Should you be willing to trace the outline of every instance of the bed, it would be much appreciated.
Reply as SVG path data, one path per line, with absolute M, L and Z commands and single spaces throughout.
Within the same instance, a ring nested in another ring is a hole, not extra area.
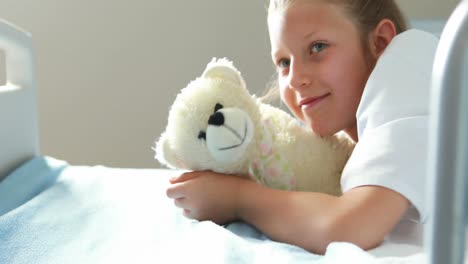
M 454 88 L 462 86 L 461 61 L 456 55 L 462 48 L 466 49 L 468 1 L 463 1 L 447 24 L 448 30 L 444 31 L 436 60 L 433 92 L 439 96 L 431 102 L 437 113 L 431 121 L 433 128 L 430 157 L 432 161 L 428 176 L 432 182 L 427 191 L 437 195 L 430 202 L 434 215 L 426 228 L 426 247 L 393 243 L 385 243 L 375 250 L 365 251 L 349 243 L 338 242 L 330 244 L 324 256 L 315 255 L 295 246 L 274 241 L 246 223 L 238 222 L 220 226 L 208 221 L 200 222 L 186 219 L 165 194 L 169 178 L 180 173 L 180 171 L 161 169 L 112 168 L 103 166 L 76 166 L 59 159 L 41 155 L 38 146 L 38 125 L 33 47 L 30 34 L 4 21 L 0 21 L 0 48 L 6 53 L 7 83 L 0 87 L 0 263 L 10 264 L 23 263 L 428 263 L 460 263 L 464 256 L 464 195 L 463 158 L 465 153 L 457 147 L 466 130 L 458 113 L 467 110 L 462 102 L 452 103 L 462 91 Z M 441 92 L 446 85 L 454 85 L 453 93 L 445 97 Z M 445 72 L 455 73 L 455 79 L 446 77 Z M 445 115 L 458 117 L 460 119 L 445 119 Z

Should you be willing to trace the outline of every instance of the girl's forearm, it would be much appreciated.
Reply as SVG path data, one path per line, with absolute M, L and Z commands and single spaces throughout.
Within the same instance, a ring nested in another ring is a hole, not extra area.
M 352 189 L 340 197 L 320 193 L 308 192 L 292 192 L 270 189 L 250 181 L 246 181 L 239 185 L 238 216 L 245 221 L 250 223 L 274 240 L 296 245 L 315 253 L 324 254 L 328 244 L 334 241 L 344 241 L 353 243 L 364 249 L 369 249 L 378 245 L 401 218 L 409 205 L 408 200 L 398 193 L 386 188 L 375 186 L 368 186 Z
M 253 225 L 272 239 L 292 244 L 299 246 L 315 253 L 323 253 L 333 236 L 330 232 L 330 228 L 333 221 L 331 221 L 338 198 L 330 195 L 318 193 L 292 192 L 271 189 L 249 181 L 247 181 L 240 186 L 239 208 L 238 212 L 239 218 Z

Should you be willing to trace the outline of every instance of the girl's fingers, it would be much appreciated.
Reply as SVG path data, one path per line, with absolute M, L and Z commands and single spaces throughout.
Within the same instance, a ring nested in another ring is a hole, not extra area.
M 185 209 L 187 205 L 186 204 L 186 198 L 184 197 L 180 197 L 182 198 L 178 198 L 174 199 L 174 203 L 176 207 L 184 209 L 184 207 Z
M 198 171 L 194 171 L 192 172 L 187 172 L 180 175 L 172 178 L 170 179 L 170 183 L 174 184 L 190 180 L 200 175 L 200 172 Z
M 176 199 L 180 198 L 185 197 L 184 186 L 184 184 L 182 183 L 176 183 L 167 188 L 166 193 L 167 197 L 172 199 Z
M 166 195 L 170 198 L 175 199 L 179 198 L 184 197 L 186 196 L 186 192 L 188 181 L 197 177 L 200 175 L 200 172 L 186 172 L 188 173 L 184 173 L 177 177 L 171 178 L 170 181 L 171 185 L 167 188 Z
M 184 209 L 183 211 L 183 215 L 187 218 L 191 219 L 195 219 L 194 218 L 190 210 L 188 209 Z

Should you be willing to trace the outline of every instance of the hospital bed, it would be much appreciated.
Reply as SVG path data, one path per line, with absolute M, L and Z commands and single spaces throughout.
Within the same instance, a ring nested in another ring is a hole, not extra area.
M 463 0 L 452 14 L 442 33 L 434 63 L 431 97 L 431 118 L 429 139 L 428 182 L 428 205 L 433 215 L 429 219 L 429 223 L 425 229 L 426 239 L 425 244 L 432 263 L 463 263 L 465 252 L 466 220 L 468 201 L 466 193 L 467 189 L 468 156 L 466 152 L 468 148 L 468 122 L 467 118 L 468 110 L 468 42 L 468 0 Z
M 465 180 L 467 139 L 468 87 L 463 75 L 468 36 L 468 0 L 464 0 L 449 19 L 442 35 L 434 66 L 430 146 L 428 201 L 432 214 L 426 227 L 425 248 L 402 244 L 387 245 L 376 254 L 364 251 L 349 243 L 332 243 L 324 256 L 315 255 L 296 246 L 273 241 L 250 225 L 240 222 L 219 226 L 209 221 L 199 222 L 186 219 L 165 195 L 168 179 L 180 171 L 160 169 L 111 168 L 102 166 L 74 166 L 62 160 L 41 155 L 38 146 L 38 124 L 33 46 L 31 36 L 23 30 L 0 20 L 0 49 L 6 53 L 7 83 L 0 88 L 0 263 L 211 263 L 463 263 L 465 248 Z

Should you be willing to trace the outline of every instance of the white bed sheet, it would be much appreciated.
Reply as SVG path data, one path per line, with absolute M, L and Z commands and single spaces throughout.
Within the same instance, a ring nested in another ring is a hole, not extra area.
M 5 264 L 34 263 L 40 264 L 65 263 L 424 263 L 424 255 L 405 245 L 385 245 L 377 256 L 389 255 L 388 251 L 396 254 L 404 252 L 407 257 L 376 257 L 349 243 L 331 243 L 325 256 L 316 255 L 294 246 L 273 241 L 246 223 L 238 222 L 222 227 L 208 221 L 199 222 L 186 219 L 165 194 L 169 178 L 180 172 L 161 169 L 124 169 L 103 167 L 71 166 L 65 162 L 48 157 L 37 157 L 16 170 L 0 183 L 0 263 Z

